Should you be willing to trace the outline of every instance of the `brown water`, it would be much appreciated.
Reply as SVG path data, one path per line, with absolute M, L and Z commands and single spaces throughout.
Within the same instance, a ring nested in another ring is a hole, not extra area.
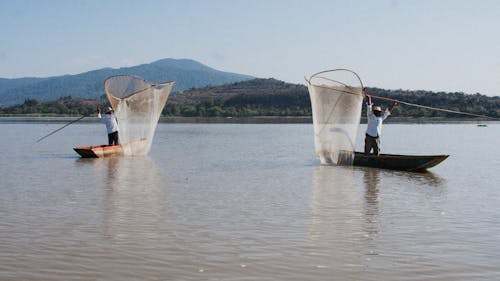
M 149 156 L 102 159 L 80 159 L 72 150 L 73 146 L 106 142 L 105 130 L 101 124 L 75 124 L 35 145 L 35 140 L 63 124 L 0 123 L 0 166 L 2 174 L 0 188 L 0 280 L 500 280 L 500 176 L 498 170 L 500 163 L 500 124 L 490 124 L 485 129 L 472 124 L 437 125 L 385 125 L 381 148 L 386 152 L 419 154 L 442 153 L 451 154 L 450 158 L 426 174 L 359 168 L 320 166 L 314 155 L 312 125 L 160 124 Z

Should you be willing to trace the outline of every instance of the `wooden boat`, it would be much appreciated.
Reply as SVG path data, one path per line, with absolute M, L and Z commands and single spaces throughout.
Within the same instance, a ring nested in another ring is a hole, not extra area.
M 99 145 L 95 146 L 87 146 L 77 147 L 73 149 L 83 158 L 94 158 L 116 156 L 123 155 L 123 150 L 121 145 Z
M 421 172 L 425 171 L 429 168 L 433 167 L 437 165 L 446 159 L 450 155 L 406 155 L 384 154 L 376 155 L 370 154 L 366 154 L 359 152 L 355 152 L 355 155 L 353 165 L 358 166 L 362 166 L 386 169 Z

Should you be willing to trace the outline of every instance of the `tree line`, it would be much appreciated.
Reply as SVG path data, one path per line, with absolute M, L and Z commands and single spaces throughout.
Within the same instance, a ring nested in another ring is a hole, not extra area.
M 203 117 L 240 117 L 263 116 L 311 116 L 311 110 L 310 106 L 295 104 L 273 104 L 272 101 L 280 98 L 259 98 L 237 97 L 229 100 L 224 100 L 219 98 L 204 100 L 198 104 L 194 105 L 171 104 L 167 104 L 162 112 L 162 116 Z M 89 115 L 96 114 L 97 107 L 106 108 L 110 105 L 107 101 L 98 102 L 95 100 L 67 97 L 63 97 L 57 100 L 48 102 L 39 102 L 34 99 L 28 99 L 22 104 L 14 106 L 0 108 L 0 114 L 5 115 Z M 309 103 L 309 101 L 303 100 L 302 103 Z
M 367 92 L 372 95 L 385 97 L 410 103 L 426 106 L 481 115 L 484 115 L 495 118 L 500 118 L 500 97 L 497 96 L 493 97 L 482 95 L 478 93 L 474 94 L 467 94 L 460 92 L 451 92 L 453 93 L 424 91 L 420 90 L 416 91 L 402 90 L 388 90 L 376 88 L 368 88 Z M 411 117 L 420 118 L 424 117 L 431 118 L 471 118 L 464 115 L 458 115 L 458 114 L 402 105 L 394 108 L 393 112 L 395 116 L 399 115 L 405 117 Z M 385 106 L 389 106 L 391 102 L 378 102 L 376 99 L 374 102 Z
M 291 84 L 272 79 L 256 79 L 220 86 L 208 87 L 184 91 L 171 94 L 161 116 L 206 117 L 243 117 L 266 116 L 311 116 L 311 105 L 307 89 L 304 85 Z M 490 97 L 479 94 L 471 95 L 457 92 L 451 93 L 423 91 L 395 90 L 389 90 L 377 88 L 367 88 L 367 92 L 372 95 L 390 98 L 416 104 L 500 118 L 500 97 Z M 40 102 L 34 99 L 26 99 L 23 104 L 7 107 L 0 107 L 0 115 L 91 115 L 95 113 L 98 106 L 102 108 L 109 106 L 106 96 L 102 95 L 97 100 L 93 99 L 74 98 L 67 96 L 48 102 Z M 465 116 L 455 114 L 431 110 L 415 107 L 401 105 L 394 108 L 394 116 L 421 118 L 461 118 Z M 389 102 L 380 102 L 374 99 L 375 103 L 384 106 L 389 106 Z

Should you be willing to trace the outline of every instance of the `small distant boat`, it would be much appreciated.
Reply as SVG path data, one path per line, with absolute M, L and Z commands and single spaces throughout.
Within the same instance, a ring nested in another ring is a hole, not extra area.
M 366 154 L 359 152 L 355 152 L 355 155 L 353 165 L 358 166 L 362 166 L 378 168 L 408 171 L 423 172 L 432 167 L 437 165 L 450 156 L 448 155 L 406 155 L 384 154 L 376 155 L 370 154 Z
M 99 158 L 106 157 L 123 155 L 123 150 L 121 145 L 99 145 L 95 146 L 83 146 L 74 148 L 75 151 L 83 158 Z
M 477 127 L 487 127 L 487 125 L 485 124 L 478 124 Z

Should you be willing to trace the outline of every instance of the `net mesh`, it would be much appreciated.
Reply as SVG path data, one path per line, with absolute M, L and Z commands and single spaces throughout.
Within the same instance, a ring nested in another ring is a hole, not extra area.
M 144 155 L 148 153 L 151 147 L 153 137 L 160 116 L 173 86 L 174 82 L 169 82 L 157 84 L 152 84 L 140 77 L 128 75 L 112 76 L 105 80 L 104 86 L 108 98 L 118 120 L 120 142 L 125 155 Z
M 360 121 L 363 97 L 362 91 L 363 87 L 362 82 L 357 74 L 349 70 L 341 69 L 319 72 L 306 79 L 311 101 L 313 119 L 315 148 L 316 153 L 319 157 L 322 164 L 347 165 L 352 165 L 354 157 L 355 142 Z

